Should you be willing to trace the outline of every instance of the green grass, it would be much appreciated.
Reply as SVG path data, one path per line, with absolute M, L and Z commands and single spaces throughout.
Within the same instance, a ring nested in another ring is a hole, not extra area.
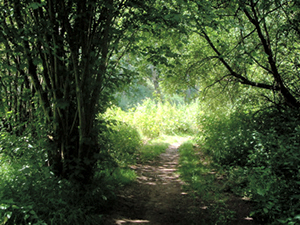
M 164 152 L 169 145 L 169 143 L 163 142 L 148 142 L 141 148 L 140 153 L 140 160 L 143 162 L 153 160 L 159 156 L 160 154 Z
M 162 135 L 158 137 L 144 142 L 146 143 L 141 147 L 140 152 L 140 160 L 143 162 L 153 160 L 158 157 L 161 153 L 165 152 L 165 151 L 169 146 L 170 145 L 174 143 L 182 143 L 190 139 L 192 137 L 187 135 L 182 136 L 176 135 Z
M 103 177 L 102 182 L 111 187 L 112 188 L 119 188 L 129 184 L 136 180 L 137 176 L 134 170 L 133 170 L 129 168 L 116 168 L 112 170 L 110 169 L 108 169 L 103 171 L 97 176 Z
M 197 122 L 197 116 L 199 112 L 198 108 L 199 104 L 197 101 L 191 104 L 172 104 L 168 102 L 162 103 L 158 103 L 152 99 L 147 99 L 141 104 L 127 111 L 123 111 L 120 107 L 113 107 L 107 110 L 106 113 L 100 116 L 102 118 L 109 121 L 119 121 L 112 123 L 114 132 L 110 133 L 110 138 L 114 144 L 112 150 L 113 155 L 121 164 L 125 160 L 124 155 L 129 160 L 132 155 L 124 154 L 132 151 L 129 150 L 133 148 L 138 148 L 138 152 L 139 158 L 142 162 L 152 160 L 164 152 L 169 145 L 173 143 L 181 143 L 191 138 L 198 131 Z M 143 143 L 139 148 L 138 138 L 130 138 L 130 135 L 137 136 L 137 131 Z M 131 134 L 129 135 L 127 130 L 130 128 Z M 127 160 L 125 164 L 129 161 Z
M 223 185 L 219 178 L 223 176 L 219 170 L 213 164 L 209 156 L 203 154 L 199 148 L 194 142 L 193 140 L 189 140 L 182 144 L 179 149 L 180 156 L 179 161 L 179 171 L 181 179 L 184 180 L 187 185 L 184 186 L 184 190 L 194 195 L 195 198 L 200 198 L 208 207 L 208 212 L 210 215 L 211 220 L 213 220 L 215 224 L 228 224 L 233 218 L 236 212 L 229 210 L 226 204 L 228 197 L 223 192 Z
M 214 174 L 207 161 L 201 158 L 200 152 L 197 152 L 198 149 L 195 148 L 192 141 L 188 141 L 181 145 L 179 149 L 180 156 L 179 163 L 180 166 L 179 169 L 180 174 L 183 180 L 189 184 L 186 188 L 191 190 L 203 199 L 210 200 L 214 199 L 212 193 L 216 193 L 216 189 L 213 185 L 214 178 Z

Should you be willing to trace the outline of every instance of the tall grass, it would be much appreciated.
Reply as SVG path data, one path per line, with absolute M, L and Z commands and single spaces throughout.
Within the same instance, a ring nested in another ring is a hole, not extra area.
M 197 116 L 199 113 L 199 105 L 198 101 L 188 104 L 172 104 L 168 101 L 164 102 L 164 103 L 149 99 L 147 99 L 141 104 L 139 104 L 135 107 L 128 110 L 128 112 L 123 111 L 118 107 L 113 107 L 107 110 L 104 116 L 106 118 L 114 119 L 120 121 L 122 121 L 128 124 L 137 129 L 143 138 L 144 139 L 149 139 L 156 138 L 163 135 L 177 135 L 188 134 L 192 135 L 198 132 L 198 127 L 196 121 Z

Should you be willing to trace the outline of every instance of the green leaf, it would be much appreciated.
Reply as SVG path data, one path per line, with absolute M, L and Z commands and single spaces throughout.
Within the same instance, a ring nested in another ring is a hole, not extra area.
M 15 201 L 11 198 L 7 200 L 4 200 L 5 204 L 13 204 L 14 202 Z
M 296 216 L 295 215 L 294 219 L 300 220 L 300 214 Z
M 42 3 L 34 2 L 30 4 L 29 4 L 28 8 L 35 10 L 44 5 L 46 3 Z
M 257 194 L 262 195 L 260 196 L 264 196 L 266 192 L 264 189 L 258 188 L 257 190 Z
M 33 60 L 33 64 L 36 65 L 41 64 L 42 63 L 41 59 L 38 58 L 34 58 Z

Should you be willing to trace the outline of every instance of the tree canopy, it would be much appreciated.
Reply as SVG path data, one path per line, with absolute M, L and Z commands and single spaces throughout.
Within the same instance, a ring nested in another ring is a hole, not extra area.
M 176 85 L 180 85 L 176 82 L 180 79 L 188 85 L 194 86 L 196 84 L 203 89 L 208 86 L 219 85 L 226 89 L 230 86 L 233 93 L 237 86 L 231 86 L 238 83 L 244 86 L 251 86 L 256 88 L 265 89 L 264 95 L 271 103 L 283 103 L 291 107 L 299 108 L 299 62 L 298 53 L 299 34 L 297 24 L 299 20 L 299 3 L 295 1 L 241 1 L 176 1 L 169 5 L 177 14 L 167 17 L 170 20 L 179 22 L 178 29 L 172 28 L 178 32 L 184 28 L 182 41 L 173 43 L 173 49 L 180 57 L 173 61 L 173 67 L 168 75 L 166 80 Z

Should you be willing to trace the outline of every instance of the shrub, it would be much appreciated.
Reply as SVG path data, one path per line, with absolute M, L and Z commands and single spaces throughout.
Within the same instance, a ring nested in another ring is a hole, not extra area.
M 299 149 L 300 143 L 300 124 L 298 112 L 287 110 L 279 111 L 275 109 L 271 109 L 268 111 L 260 112 L 256 119 L 261 123 L 257 123 L 255 135 L 255 145 L 248 158 L 249 176 L 249 192 L 258 204 L 256 214 L 260 215 L 265 220 L 276 224 L 279 222 L 285 224 L 294 224 L 299 223 L 299 218 L 300 212 L 299 208 L 300 204 L 300 192 L 299 188 L 300 182 L 300 153 Z
M 111 120 L 108 123 L 108 130 L 107 134 L 108 142 L 108 152 L 112 157 L 118 164 L 119 166 L 123 167 L 129 164 L 134 164 L 137 153 L 142 144 L 140 136 L 136 129 L 124 122 Z
M 202 127 L 202 132 L 203 134 L 201 138 L 203 142 L 204 146 L 203 145 L 204 150 L 212 155 L 215 162 L 220 164 L 229 166 L 234 165 L 244 166 L 247 162 L 247 158 L 249 151 L 253 149 L 254 144 L 252 135 L 253 131 L 251 121 L 252 119 L 251 114 L 246 114 L 242 112 L 236 112 L 227 114 L 220 112 L 217 114 L 211 114 L 203 115 L 200 120 Z
M 10 225 L 21 224 L 62 224 L 66 225 L 71 224 L 99 224 L 103 211 L 107 206 L 109 201 L 114 198 L 113 192 L 115 188 L 126 184 L 132 181 L 136 178 L 135 172 L 122 167 L 134 162 L 135 155 L 139 148 L 141 141 L 137 131 L 125 123 L 116 121 L 110 121 L 110 123 L 99 123 L 99 126 L 104 126 L 100 136 L 102 145 L 99 156 L 99 167 L 92 182 L 84 185 L 74 183 L 69 181 L 55 176 L 46 165 L 47 155 L 47 144 L 42 140 L 38 140 L 30 136 L 30 132 L 21 137 L 4 132 L 0 132 L 0 183 L 1 187 L 0 192 L 0 224 Z
M 215 161 L 222 166 L 227 167 L 229 175 L 237 174 L 243 178 L 232 180 L 238 188 L 232 188 L 232 190 L 239 190 L 239 194 L 243 193 L 249 196 L 256 204 L 255 215 L 269 224 L 295 224 L 299 223 L 300 217 L 300 193 L 299 189 L 300 181 L 300 127 L 299 112 L 289 109 L 282 109 L 271 108 L 255 113 L 241 113 L 235 112 L 228 114 L 216 114 L 202 117 L 203 137 L 199 139 L 205 150 L 210 153 Z M 238 184 L 238 180 L 244 181 Z
M 61 180 L 55 177 L 48 168 L 41 164 L 45 152 L 33 143 L 26 148 L 24 146 L 17 151 L 23 151 L 22 157 L 18 155 L 12 156 L 1 153 L 1 167 L 0 182 L 1 186 L 0 195 L 0 223 L 9 225 L 22 224 L 96 224 L 95 221 L 99 221 L 101 214 L 98 210 L 99 206 L 104 202 L 102 193 L 98 192 L 96 186 L 87 186 L 87 191 L 83 191 L 77 186 L 65 180 Z M 10 138 L 6 137 L 6 141 L 15 139 L 13 146 L 22 146 L 24 138 L 13 137 Z M 1 143 L 5 146 L 9 145 L 3 139 Z

